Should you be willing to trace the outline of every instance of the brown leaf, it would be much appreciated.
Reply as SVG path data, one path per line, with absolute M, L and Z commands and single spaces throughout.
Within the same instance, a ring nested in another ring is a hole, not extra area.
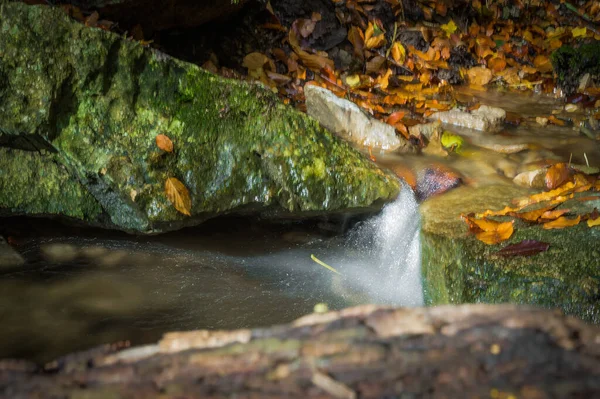
M 166 180 L 165 185 L 165 192 L 170 202 L 175 206 L 176 210 L 185 215 L 191 216 L 191 200 L 190 195 L 188 190 L 181 181 L 174 177 L 171 177 Z
M 547 171 L 545 176 L 545 180 L 546 186 L 549 190 L 553 190 L 563 184 L 568 178 L 570 173 L 570 169 L 566 163 L 558 163 L 551 166 Z
M 353 46 L 354 50 L 354 54 L 362 59 L 364 58 L 364 36 L 363 32 L 359 28 L 355 26 L 351 26 L 348 32 L 348 39 Z
M 173 152 L 173 143 L 169 137 L 163 134 L 160 134 L 156 136 L 156 143 L 158 147 L 162 150 L 166 152 L 171 153 Z
M 525 240 L 521 242 L 507 246 L 495 253 L 496 255 L 509 257 L 514 256 L 530 256 L 538 253 L 548 251 L 550 244 L 548 243 L 542 242 L 534 240 Z

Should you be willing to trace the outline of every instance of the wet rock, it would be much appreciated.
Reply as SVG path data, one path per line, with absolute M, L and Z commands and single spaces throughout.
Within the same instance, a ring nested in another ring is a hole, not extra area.
M 48 261 L 55 263 L 65 263 L 70 262 L 76 259 L 79 254 L 78 248 L 73 245 L 66 243 L 53 243 L 44 245 L 40 248 L 42 256 Z
M 534 170 L 522 172 L 514 177 L 513 182 L 518 185 L 524 187 L 543 189 L 546 187 L 545 178 L 547 172 L 547 168 L 542 168 Z
M 483 105 L 471 112 L 463 111 L 457 109 L 434 113 L 428 118 L 431 120 L 439 120 L 444 123 L 450 124 L 482 131 L 491 131 L 498 127 L 503 123 L 506 116 L 506 112 L 500 108 Z
M 25 262 L 22 256 L 10 246 L 2 236 L 0 236 L 0 270 L 9 268 L 18 267 L 24 264 Z
M 497 245 L 487 245 L 468 234 L 467 224 L 460 218 L 460 214 L 479 213 L 488 209 L 498 210 L 511 205 L 513 199 L 529 195 L 531 189 L 505 184 L 479 186 L 463 186 L 425 201 L 420 208 L 422 220 L 422 264 L 425 298 L 427 304 L 492 303 L 515 303 L 562 309 L 565 313 L 579 317 L 589 322 L 600 323 L 600 282 L 597 272 L 600 268 L 600 254 L 597 248 L 600 237 L 600 229 L 588 227 L 585 223 L 559 230 L 545 230 L 539 225 L 533 225 L 517 222 L 514 233 L 507 241 Z M 525 240 L 534 240 L 550 244 L 547 251 L 531 256 L 502 257 L 495 255 L 497 251 L 506 246 L 519 243 Z
M 418 200 L 422 201 L 428 198 L 445 192 L 461 185 L 462 181 L 460 174 L 443 165 L 433 165 L 418 172 L 417 177 L 417 182 L 416 193 Z
M 557 78 L 557 82 L 564 94 L 569 95 L 575 92 L 580 86 L 586 73 L 597 78 L 600 74 L 600 41 L 596 40 L 575 47 L 570 45 L 564 45 L 552 53 L 551 58 L 552 65 Z
M 417 137 L 422 136 L 429 140 L 436 134 L 440 135 L 442 131 L 441 122 L 438 120 L 430 123 L 423 124 L 419 124 L 412 126 L 408 128 L 410 135 Z
M 382 170 L 303 114 L 283 104 L 268 90 L 259 85 L 225 79 L 110 32 L 87 27 L 70 19 L 60 9 L 12 2 L 3 5 L 0 27 L 0 81 L 12 89 L 3 91 L 0 100 L 0 212 L 4 215 L 66 216 L 88 224 L 138 233 L 156 233 L 198 224 L 210 217 L 232 212 L 258 212 L 267 208 L 273 216 L 327 212 L 371 206 L 395 198 L 400 188 L 393 174 Z M 165 192 L 165 181 L 177 178 L 190 196 L 189 208 L 183 213 L 177 210 Z M 156 138 L 160 133 L 169 136 L 176 150 L 168 154 L 156 146 Z
M 350 101 L 340 98 L 330 91 L 321 87 L 313 85 L 307 85 L 304 90 L 308 115 L 316 119 L 325 127 L 346 140 L 355 144 L 376 149 L 389 150 L 397 150 L 403 152 L 413 152 L 413 146 L 405 139 L 396 135 L 394 127 L 369 116 L 356 105 Z

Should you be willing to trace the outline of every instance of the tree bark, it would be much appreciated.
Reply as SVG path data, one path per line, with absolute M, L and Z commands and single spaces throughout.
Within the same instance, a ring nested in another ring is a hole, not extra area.
M 600 328 L 556 312 L 529 307 L 477 305 L 411 309 L 375 307 L 369 305 L 330 313 L 309 315 L 288 325 L 263 329 L 228 331 L 197 331 L 166 334 L 159 344 L 126 349 L 110 346 L 68 356 L 37 370 L 24 362 L 0 362 L 0 394 L 13 398 L 49 397 L 208 398 L 231 396 L 242 398 L 296 397 L 323 398 L 437 397 L 441 398 L 484 397 L 504 398 L 593 397 L 600 395 Z

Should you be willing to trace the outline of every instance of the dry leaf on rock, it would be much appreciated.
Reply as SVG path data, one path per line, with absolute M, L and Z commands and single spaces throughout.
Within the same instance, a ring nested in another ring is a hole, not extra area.
M 156 143 L 158 147 L 162 150 L 166 152 L 171 153 L 173 152 L 173 143 L 169 137 L 163 134 L 160 134 L 156 136 Z
M 175 206 L 176 210 L 185 215 L 191 216 L 191 200 L 190 195 L 188 190 L 181 181 L 174 177 L 171 177 L 166 180 L 165 185 L 165 192 L 170 202 Z
M 566 163 L 557 163 L 549 168 L 546 173 L 545 178 L 546 187 L 551 190 L 556 188 L 563 184 L 569 177 L 570 173 L 570 169 Z
M 578 216 L 577 217 L 573 219 L 569 219 L 565 217 L 560 217 L 557 219 L 553 221 L 545 223 L 541 226 L 545 229 L 559 229 L 561 228 L 574 226 L 578 224 L 580 222 L 581 218 L 582 217 Z
M 489 245 L 497 244 L 510 238 L 514 230 L 513 226 L 514 222 L 513 221 L 507 222 L 501 222 L 485 219 L 477 219 L 473 217 L 465 215 L 461 215 L 469 226 L 471 232 L 475 233 L 477 239 Z

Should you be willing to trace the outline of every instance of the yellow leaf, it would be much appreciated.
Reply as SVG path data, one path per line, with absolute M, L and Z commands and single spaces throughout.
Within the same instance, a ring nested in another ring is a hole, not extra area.
M 467 72 L 469 79 L 469 83 L 473 85 L 479 86 L 483 86 L 488 83 L 489 83 L 492 78 L 492 71 L 484 67 L 472 67 Z
M 514 230 L 513 225 L 514 221 L 506 222 L 498 222 L 486 219 L 478 219 L 469 216 L 463 215 L 464 219 L 469 226 L 470 231 L 475 233 L 477 239 L 489 245 L 497 244 L 510 238 Z
M 346 80 L 346 84 L 351 87 L 355 87 L 358 86 L 361 82 L 360 77 L 358 74 L 354 74 L 354 75 L 347 76 L 345 80 Z
M 589 227 L 598 226 L 600 225 L 600 217 L 599 217 L 595 219 L 589 219 L 587 220 L 587 224 Z
M 454 33 L 457 29 L 457 27 L 453 20 L 450 20 L 447 24 L 441 25 L 441 29 L 445 32 L 446 32 L 448 36 Z
M 382 30 L 377 26 L 379 25 L 369 22 L 368 26 L 365 32 L 365 47 L 368 49 L 377 48 L 381 46 L 385 41 L 385 36 Z
M 573 226 L 577 225 L 580 221 L 581 218 L 582 217 L 578 216 L 574 219 L 569 219 L 565 217 L 559 217 L 559 218 L 555 220 L 550 222 L 544 223 L 542 227 L 545 229 L 556 229 Z
M 176 210 L 185 215 L 191 216 L 191 200 L 188 189 L 183 185 L 183 183 L 176 178 L 171 177 L 166 180 L 165 185 L 165 192 L 170 202 L 175 206 Z
M 406 56 L 406 51 L 405 49 L 400 42 L 394 42 L 391 48 L 391 53 L 392 57 L 397 63 L 402 64 L 405 62 Z
M 160 134 L 156 136 L 156 143 L 159 149 L 169 153 L 173 152 L 173 144 L 169 137 L 165 135 L 161 134 Z
M 587 28 L 585 27 L 580 27 L 576 28 L 573 28 L 571 31 L 572 35 L 574 38 L 581 37 L 585 37 L 587 34 Z

